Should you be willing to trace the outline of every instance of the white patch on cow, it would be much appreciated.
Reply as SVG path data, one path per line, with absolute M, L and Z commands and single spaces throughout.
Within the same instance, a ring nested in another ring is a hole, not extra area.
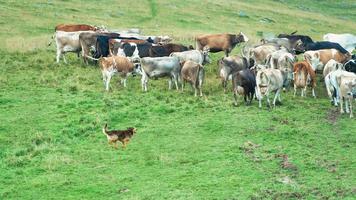
M 249 39 L 246 35 L 241 32 L 240 33 L 243 37 L 244 41 L 247 42 L 249 41 Z
M 129 43 L 130 45 L 135 47 L 135 49 L 131 57 L 134 58 L 135 58 L 139 57 L 139 53 L 138 48 L 136 43 Z

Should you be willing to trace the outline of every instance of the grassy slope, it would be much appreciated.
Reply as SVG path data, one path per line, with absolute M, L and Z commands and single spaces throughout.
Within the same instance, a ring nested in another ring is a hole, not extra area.
M 54 65 L 54 51 L 43 47 L 52 33 L 53 25 L 63 22 L 78 22 L 98 24 L 106 24 L 110 27 L 140 27 L 147 34 L 169 34 L 186 43 L 196 34 L 207 32 L 233 32 L 241 29 L 257 41 L 256 31 L 276 32 L 291 32 L 296 29 L 319 40 L 325 32 L 355 32 L 355 3 L 346 0 L 343 4 L 329 1 L 295 3 L 294 1 L 255 1 L 233 2 L 220 0 L 207 3 L 203 6 L 201 0 L 182 3 L 168 3 L 164 1 L 138 1 L 129 5 L 124 3 L 100 4 L 90 2 L 76 3 L 65 1 L 47 3 L 3 2 L 0 8 L 0 38 L 7 42 L 1 47 L 2 65 L 0 69 L 0 160 L 0 197 L 7 199 L 49 199 L 53 198 L 74 199 L 82 198 L 89 199 L 100 198 L 119 199 L 192 199 L 213 198 L 218 199 L 275 198 L 279 199 L 298 198 L 352 198 L 355 190 L 355 136 L 350 130 L 355 130 L 355 121 L 333 113 L 337 110 L 330 107 L 321 82 L 318 89 L 319 99 L 294 97 L 289 93 L 282 95 L 284 105 L 269 113 L 266 108 L 259 110 L 255 101 L 251 107 L 232 107 L 232 94 L 223 94 L 215 75 L 215 62 L 222 54 L 213 54 L 213 64 L 209 65 L 204 98 L 194 98 L 188 87 L 184 93 L 166 90 L 167 84 L 165 80 L 150 81 L 148 94 L 140 92 L 139 78 L 130 78 L 127 90 L 112 82 L 112 92 L 104 93 L 98 68 L 84 67 L 73 55 L 69 55 L 70 64 Z M 123 128 L 134 125 L 140 130 L 125 151 L 108 148 L 100 129 L 104 122 L 109 122 L 110 127 Z M 287 154 L 299 171 L 281 169 L 278 154 Z M 258 21 L 266 16 L 277 23 L 267 24 Z M 245 11 L 250 18 L 238 18 L 238 11 Z M 292 184 L 284 184 L 279 181 L 287 176 L 292 180 Z M 248 141 L 260 146 L 255 148 L 248 147 Z M 42 49 L 22 53 L 13 51 L 26 51 L 35 48 Z M 10 35 L 3 32 L 10 30 L 14 33 Z

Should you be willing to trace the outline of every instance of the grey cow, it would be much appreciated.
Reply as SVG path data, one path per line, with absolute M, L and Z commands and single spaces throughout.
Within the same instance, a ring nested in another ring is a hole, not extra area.
M 142 76 L 141 82 L 143 91 L 147 91 L 147 85 L 149 78 L 169 77 L 169 89 L 173 88 L 172 87 L 172 81 L 174 81 L 177 91 L 178 89 L 178 79 L 180 79 L 180 74 L 181 66 L 178 58 L 176 57 L 144 57 L 146 58 L 141 58 L 140 62 L 141 66 Z

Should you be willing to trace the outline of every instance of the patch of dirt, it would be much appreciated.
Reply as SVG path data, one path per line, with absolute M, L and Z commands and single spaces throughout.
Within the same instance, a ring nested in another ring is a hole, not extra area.
M 327 115 L 326 117 L 329 123 L 335 125 L 340 115 L 339 110 L 338 112 L 338 108 L 330 108 L 328 111 Z
M 254 152 L 255 152 L 256 149 L 260 147 L 260 145 L 259 144 L 255 144 L 250 141 L 248 141 L 243 144 L 243 145 L 238 148 L 243 151 L 244 151 L 245 154 L 249 157 L 255 162 L 259 162 L 262 160 L 257 156 L 256 156 Z

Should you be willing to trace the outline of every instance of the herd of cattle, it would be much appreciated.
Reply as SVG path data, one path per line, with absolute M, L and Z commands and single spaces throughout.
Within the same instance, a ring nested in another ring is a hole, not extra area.
M 263 97 L 267 98 L 267 106 L 271 107 L 269 96 L 274 92 L 273 107 L 277 100 L 281 102 L 281 91 L 287 89 L 290 85 L 294 85 L 294 95 L 296 95 L 297 89 L 301 89 L 301 96 L 305 96 L 307 87 L 311 87 L 313 97 L 317 97 L 314 90 L 317 84 L 316 77 L 317 73 L 322 73 L 328 95 L 335 106 L 340 105 L 340 112 L 344 113 L 343 102 L 346 106 L 346 111 L 352 118 L 352 102 L 356 95 L 356 57 L 352 53 L 356 46 L 356 36 L 351 34 L 327 34 L 323 36 L 324 41 L 314 42 L 309 36 L 299 35 L 294 32 L 290 34 L 279 34 L 276 38 L 262 39 L 260 43 L 255 45 L 248 45 L 249 38 L 241 32 L 237 34 L 213 34 L 197 36 L 195 47 L 172 43 L 172 39 L 167 36 L 146 36 L 140 35 L 139 30 L 133 29 L 121 32 L 110 32 L 102 28 L 81 24 L 62 24 L 55 27 L 55 39 L 57 47 L 57 63 L 62 56 L 65 63 L 65 52 L 77 52 L 79 57 L 81 51 L 84 63 L 88 64 L 90 60 L 96 63 L 98 62 L 102 72 L 105 89 L 109 90 L 110 79 L 116 73 L 121 74 L 123 83 L 126 88 L 126 78 L 131 74 L 141 74 L 142 90 L 147 91 L 148 80 L 153 78 L 168 77 L 170 90 L 173 83 L 178 91 L 180 83 L 183 91 L 185 81 L 189 82 L 195 90 L 195 96 L 202 95 L 202 86 L 205 74 L 204 65 L 211 62 L 208 53 L 225 52 L 225 56 L 217 61 L 219 72 L 224 90 L 226 93 L 227 83 L 230 78 L 233 84 L 234 104 L 237 105 L 237 94 L 243 95 L 246 104 L 250 104 L 254 97 L 258 98 L 260 108 Z M 245 43 L 240 55 L 228 55 L 239 43 Z M 298 61 L 298 54 L 303 54 L 303 60 Z

